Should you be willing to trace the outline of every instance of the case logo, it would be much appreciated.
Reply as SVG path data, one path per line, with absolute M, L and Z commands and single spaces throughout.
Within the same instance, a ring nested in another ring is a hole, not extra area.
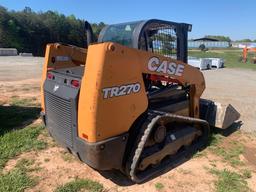
M 55 92 L 59 89 L 59 85 L 55 85 L 53 89 L 53 92 Z
M 127 95 L 134 93 L 138 93 L 140 91 L 141 87 L 142 86 L 138 83 L 133 83 L 135 84 L 130 84 L 126 85 L 116 86 L 107 88 L 103 88 L 102 93 L 103 91 L 103 98 L 106 99 L 114 97 L 122 96 Z
M 179 64 L 172 62 L 165 61 L 165 60 L 161 62 L 158 57 L 153 57 L 149 59 L 148 64 L 148 68 L 149 70 L 154 72 L 163 73 L 163 75 L 171 75 L 182 76 L 182 75 L 184 71 L 184 67 L 186 67 L 182 64 Z

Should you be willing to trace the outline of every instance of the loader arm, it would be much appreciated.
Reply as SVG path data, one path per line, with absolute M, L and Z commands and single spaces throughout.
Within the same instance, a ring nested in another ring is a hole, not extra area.
M 138 51 L 138 58 L 137 62 L 141 67 L 142 73 L 148 74 L 152 74 L 156 75 L 165 76 L 178 81 L 182 86 L 190 86 L 190 116 L 192 117 L 199 118 L 199 100 L 202 94 L 205 89 L 205 81 L 202 72 L 195 68 L 183 62 L 157 54 L 150 52 L 144 52 Z

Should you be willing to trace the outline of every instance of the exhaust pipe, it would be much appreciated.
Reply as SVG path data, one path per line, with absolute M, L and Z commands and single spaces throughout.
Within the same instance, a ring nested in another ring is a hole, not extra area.
M 86 36 L 87 38 L 86 43 L 86 47 L 87 49 L 89 45 L 94 42 L 94 38 L 92 28 L 89 22 L 87 21 L 86 20 L 84 25 L 85 27 Z

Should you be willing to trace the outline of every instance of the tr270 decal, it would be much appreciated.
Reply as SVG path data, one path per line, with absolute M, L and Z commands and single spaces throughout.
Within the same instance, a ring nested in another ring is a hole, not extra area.
M 138 93 L 140 91 L 141 87 L 142 86 L 138 83 L 133 83 L 135 84 L 130 84 L 126 85 L 116 86 L 107 88 L 103 88 L 103 98 L 105 99 L 115 97 L 121 96 L 128 95 L 132 93 Z

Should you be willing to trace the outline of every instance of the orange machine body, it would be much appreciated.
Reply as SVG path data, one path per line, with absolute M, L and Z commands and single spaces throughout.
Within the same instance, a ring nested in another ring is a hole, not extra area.
M 57 44 L 51 44 L 47 46 L 46 57 L 43 73 L 42 87 L 47 75 L 47 71 L 58 68 L 64 68 L 84 65 L 84 73 L 81 82 L 78 104 L 78 136 L 82 139 L 88 142 L 98 142 L 108 138 L 114 137 L 128 131 L 137 118 L 147 110 L 148 106 L 148 100 L 143 81 L 143 74 L 152 74 L 166 77 L 179 83 L 184 86 L 190 86 L 190 104 L 189 109 L 191 117 L 199 118 L 199 100 L 205 88 L 205 83 L 204 78 L 201 72 L 195 68 L 189 65 L 177 60 L 162 56 L 162 55 L 126 47 L 116 43 L 106 43 L 90 45 L 88 50 Z M 63 61 L 52 63 L 52 58 L 59 56 L 67 56 L 71 58 L 69 62 Z M 42 88 L 42 107 L 44 110 L 44 94 Z
M 74 46 L 68 45 L 70 46 L 64 46 L 58 43 L 54 43 L 56 44 L 49 44 L 46 46 L 45 59 L 42 71 L 41 84 L 41 108 L 44 113 L 45 111 L 45 102 L 43 86 L 45 81 L 47 77 L 47 72 L 54 69 L 73 67 L 86 64 L 85 63 L 85 62 L 87 51 L 86 49 L 81 48 Z M 56 60 L 56 56 L 57 58 L 59 56 L 64 56 L 70 59 L 63 59 L 60 61 Z

